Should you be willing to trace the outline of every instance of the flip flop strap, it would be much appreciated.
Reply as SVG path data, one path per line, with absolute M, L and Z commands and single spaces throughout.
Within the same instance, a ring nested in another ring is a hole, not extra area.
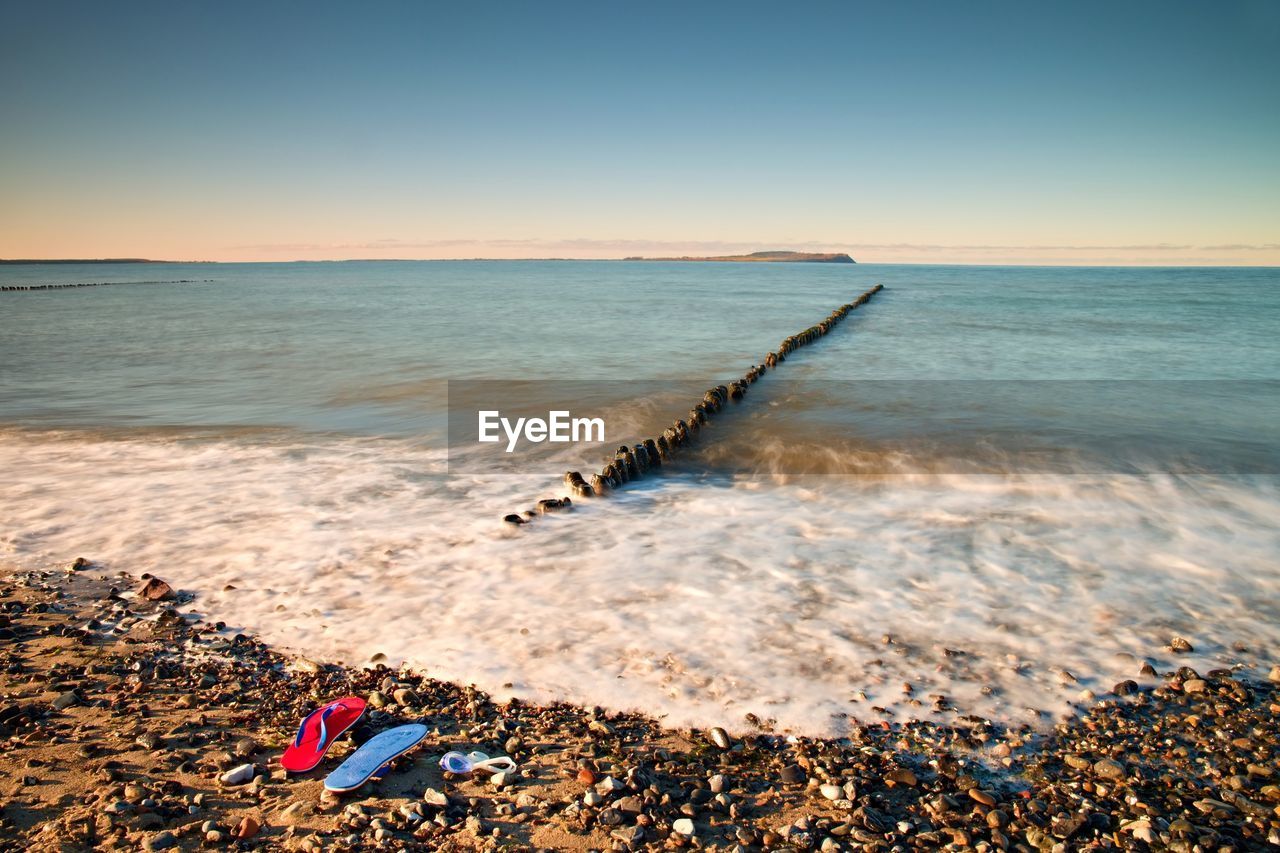
M 327 728 L 325 723 L 329 715 L 337 710 L 347 708 L 340 701 L 316 710 L 303 719 L 295 739 L 295 746 L 300 747 L 302 743 L 307 725 L 315 715 L 320 715 L 319 728 L 319 739 L 317 743 L 316 751 L 321 751 L 327 740 Z

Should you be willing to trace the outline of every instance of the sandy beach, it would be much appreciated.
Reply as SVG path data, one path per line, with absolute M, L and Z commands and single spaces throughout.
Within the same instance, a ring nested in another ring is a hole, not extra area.
M 878 850 L 902 849 L 1057 850 L 1095 848 L 1246 851 L 1280 843 L 1280 667 L 1261 680 L 1227 670 L 1162 672 L 1154 690 L 1123 682 L 1080 718 L 1039 733 L 969 717 L 950 727 L 924 723 L 855 725 L 852 737 L 830 740 L 779 736 L 766 731 L 670 730 L 643 716 L 564 705 L 493 704 L 483 692 L 381 667 L 354 669 L 282 654 L 253 639 L 179 613 L 191 590 L 150 602 L 140 594 L 144 579 L 108 573 L 86 561 L 78 567 L 13 573 L 0 588 L 6 659 L 2 685 L 0 775 L 3 850 L 244 848 L 248 849 L 769 849 Z M 347 693 L 367 697 L 371 710 L 312 774 L 291 778 L 279 767 L 279 755 L 305 713 Z M 419 748 L 400 759 L 386 778 L 345 796 L 324 792 L 321 779 L 357 744 L 395 723 L 422 721 L 432 732 Z M 455 748 L 513 757 L 518 771 L 492 778 L 451 777 L 438 768 L 439 755 Z

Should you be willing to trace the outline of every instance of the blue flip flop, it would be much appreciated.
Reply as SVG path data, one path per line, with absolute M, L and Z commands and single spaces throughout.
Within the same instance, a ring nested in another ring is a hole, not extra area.
M 325 779 L 324 786 L 328 791 L 345 792 L 355 790 L 373 778 L 380 778 L 384 775 L 391 761 L 414 748 L 424 739 L 428 731 L 427 726 L 415 723 L 402 725 L 380 733 L 368 741 L 353 753 Z

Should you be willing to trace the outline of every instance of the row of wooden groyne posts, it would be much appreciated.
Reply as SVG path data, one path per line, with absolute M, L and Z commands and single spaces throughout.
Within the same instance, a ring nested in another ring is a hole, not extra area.
M 0 292 L 19 291 L 39 291 L 132 284 L 172 284 L 205 283 L 211 282 L 214 280 L 167 280 L 167 281 L 115 282 L 92 282 L 34 285 L 10 285 L 0 286 Z
M 777 350 L 767 354 L 762 364 L 754 365 L 740 379 L 709 389 L 685 418 L 677 419 L 656 438 L 645 439 L 631 446 L 622 445 L 599 473 L 592 474 L 589 482 L 576 470 L 564 474 L 564 483 L 575 497 L 602 497 L 660 467 L 693 442 L 704 426 L 730 403 L 740 401 L 751 385 L 786 359 L 790 353 L 827 335 L 852 311 L 863 305 L 884 288 L 878 284 L 851 301 L 839 307 L 819 323 L 783 340 Z M 572 505 L 572 497 L 539 499 L 535 508 L 504 516 L 504 523 L 522 526 L 539 515 L 569 509 Z

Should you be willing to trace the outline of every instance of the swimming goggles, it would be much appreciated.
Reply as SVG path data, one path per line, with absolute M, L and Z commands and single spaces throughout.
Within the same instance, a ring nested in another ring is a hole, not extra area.
M 491 758 L 483 752 L 472 752 L 465 754 L 455 751 L 451 751 L 442 756 L 439 763 L 441 768 L 448 772 L 459 775 L 469 774 L 477 770 L 483 770 L 493 773 L 514 771 L 517 766 L 512 758 L 505 756 Z

